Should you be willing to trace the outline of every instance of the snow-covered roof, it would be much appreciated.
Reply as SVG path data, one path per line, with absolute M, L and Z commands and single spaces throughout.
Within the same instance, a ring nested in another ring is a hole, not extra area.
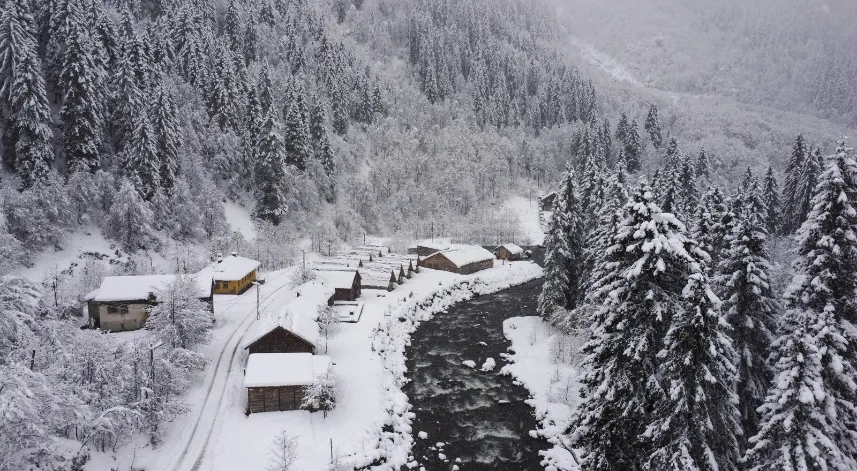
M 446 250 L 450 248 L 449 244 L 440 242 L 428 242 L 424 241 L 416 245 L 420 247 L 440 251 Z
M 509 253 L 514 254 L 522 254 L 524 251 L 521 247 L 511 243 L 507 243 L 498 247 L 494 250 L 498 250 L 501 248 L 505 248 Z
M 88 294 L 87 298 L 92 296 L 91 300 L 98 302 L 145 300 L 149 298 L 150 294 L 157 298 L 159 292 L 165 290 L 174 280 L 177 275 L 144 275 L 142 276 L 109 276 L 104 278 L 97 292 Z M 212 286 L 212 279 L 210 274 L 201 273 L 194 275 L 185 275 L 194 277 L 198 285 L 200 298 L 207 298 L 211 296 Z
M 217 264 L 213 268 L 213 279 L 217 281 L 229 281 L 240 280 L 248 274 L 255 270 L 260 266 L 260 262 L 255 260 L 235 255 L 230 255 Z
M 445 257 L 458 267 L 487 260 L 495 260 L 495 255 L 480 246 L 460 245 L 452 249 L 433 254 L 427 257 L 426 260 L 441 255 Z
M 318 356 L 307 353 L 258 353 L 249 355 L 245 372 L 244 387 L 306 386 L 312 384 L 315 378 L 327 372 L 331 365 L 331 359 L 327 356 Z
M 320 305 L 325 305 L 334 293 L 332 288 L 319 281 L 310 281 L 297 288 L 301 295 L 293 299 L 278 311 L 263 314 L 259 321 L 253 324 L 249 330 L 243 347 L 246 348 L 277 328 L 285 329 L 310 343 L 315 344 L 319 337 L 319 328 L 317 322 Z
M 353 285 L 354 279 L 357 271 L 353 269 L 347 271 L 333 270 L 329 271 L 319 268 L 316 272 L 319 278 L 326 284 L 336 289 L 351 289 Z

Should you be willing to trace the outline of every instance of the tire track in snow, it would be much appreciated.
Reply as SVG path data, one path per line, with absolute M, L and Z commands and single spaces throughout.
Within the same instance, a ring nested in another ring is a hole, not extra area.
M 198 470 L 201 464 L 217 420 L 216 412 L 220 409 L 229 383 L 229 379 L 238 349 L 244 337 L 255 319 L 255 310 L 250 310 L 246 317 L 232 333 L 219 354 L 212 380 L 207 389 L 200 412 L 195 421 L 194 426 L 180 455 L 174 460 L 175 464 L 167 468 L 176 471 L 181 471 L 185 469 Z M 216 399 L 217 404 L 212 415 L 211 423 L 201 430 L 200 425 L 210 409 L 214 400 L 211 395 L 215 385 L 218 381 L 218 376 L 223 376 L 223 384 L 219 395 Z M 207 431 L 197 456 L 190 468 L 183 468 L 186 459 L 197 438 L 198 429 L 200 434 Z M 234 345 L 226 367 L 226 371 L 221 375 L 221 366 L 224 355 L 239 332 L 241 333 Z M 284 284 L 267 295 L 260 303 L 260 312 L 267 301 L 288 284 Z M 252 291 L 247 291 L 238 298 L 243 298 Z M 230 307 L 235 305 L 238 301 L 237 299 Z

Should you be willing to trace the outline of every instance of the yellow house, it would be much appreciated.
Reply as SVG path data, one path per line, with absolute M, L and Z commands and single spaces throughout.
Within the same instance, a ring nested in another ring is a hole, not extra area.
M 238 256 L 235 252 L 214 266 L 212 280 L 213 278 L 213 294 L 240 294 L 247 290 L 250 286 L 257 278 L 257 272 L 260 262 L 247 258 Z

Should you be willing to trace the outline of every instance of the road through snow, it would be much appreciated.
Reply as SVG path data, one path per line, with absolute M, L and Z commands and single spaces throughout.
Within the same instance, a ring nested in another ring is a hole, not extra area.
M 218 414 L 222 404 L 231 374 L 242 369 L 235 365 L 245 334 L 256 319 L 256 290 L 261 289 L 260 311 L 263 312 L 278 304 L 274 301 L 283 301 L 294 293 L 287 289 L 291 271 L 288 270 L 269 274 L 267 284 L 252 288 L 238 296 L 221 297 L 215 300 L 215 312 L 218 317 L 222 317 L 234 310 L 232 318 L 237 319 L 236 326 L 229 336 L 218 356 L 201 404 L 192 420 L 192 428 L 185 427 L 176 450 L 181 449 L 181 453 L 170 454 L 169 462 L 159 469 L 178 471 L 198 470 L 203 460 L 209 440 L 217 422 Z M 224 305 L 218 310 L 218 304 Z

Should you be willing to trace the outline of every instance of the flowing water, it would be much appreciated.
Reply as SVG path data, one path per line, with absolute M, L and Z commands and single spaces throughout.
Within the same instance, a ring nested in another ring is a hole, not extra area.
M 410 381 L 404 388 L 416 416 L 413 423 L 415 443 L 413 453 L 416 460 L 429 471 L 448 470 L 457 464 L 461 470 L 541 470 L 538 450 L 550 448 L 544 440 L 531 438 L 529 434 L 537 425 L 532 408 L 524 402 L 530 396 L 524 386 L 516 385 L 512 377 L 498 374 L 500 368 L 507 363 L 501 356 L 511 344 L 503 335 L 502 322 L 509 317 L 534 315 L 542 281 L 537 280 L 491 295 L 486 295 L 458 304 L 423 323 L 412 336 L 411 346 L 406 353 Z M 486 358 L 493 358 L 498 365 L 491 371 L 480 371 Z M 466 360 L 474 360 L 477 368 L 471 368 L 461 363 Z M 427 439 L 419 439 L 418 432 L 426 432 Z

